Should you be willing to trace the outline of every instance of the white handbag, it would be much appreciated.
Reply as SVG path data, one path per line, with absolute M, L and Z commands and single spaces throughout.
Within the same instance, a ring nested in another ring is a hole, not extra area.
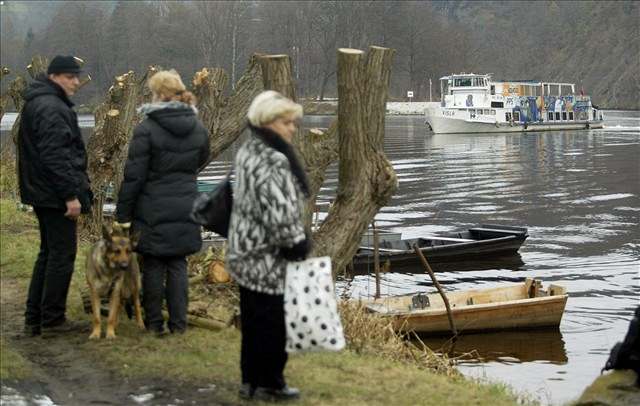
M 298 262 L 290 262 L 287 267 L 285 282 L 284 305 L 287 338 L 286 351 L 292 353 L 303 351 L 319 351 L 323 350 L 338 351 L 344 348 L 345 342 L 342 325 L 337 308 L 337 303 L 334 291 L 334 284 L 331 272 L 331 259 L 327 257 L 317 257 Z

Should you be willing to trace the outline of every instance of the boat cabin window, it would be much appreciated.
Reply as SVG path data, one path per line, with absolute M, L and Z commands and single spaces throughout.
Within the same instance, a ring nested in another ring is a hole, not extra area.
M 562 120 L 565 121 L 567 120 L 567 112 L 562 112 Z
M 455 78 L 454 81 L 454 85 L 457 87 L 465 87 L 472 86 L 472 78 Z
M 556 121 L 560 121 L 560 112 L 556 112 L 555 115 L 555 119 Z
M 494 116 L 496 115 L 496 110 L 490 110 L 490 114 Z
M 513 112 L 513 120 L 516 122 L 520 122 L 520 112 L 516 111 L 517 112 Z
M 569 112 L 569 119 L 570 121 L 574 121 L 574 114 L 571 110 L 571 112 Z
M 491 85 L 490 89 L 490 93 L 491 95 L 495 95 L 495 85 Z
M 505 121 L 510 122 L 512 121 L 512 113 L 510 112 L 506 112 L 505 115 Z
M 554 113 L 552 112 L 548 112 L 548 121 L 553 121 L 554 119 Z
M 476 116 L 476 110 L 474 109 L 469 109 L 469 114 L 470 118 L 475 118 Z M 480 109 L 480 113 L 481 115 L 481 111 Z

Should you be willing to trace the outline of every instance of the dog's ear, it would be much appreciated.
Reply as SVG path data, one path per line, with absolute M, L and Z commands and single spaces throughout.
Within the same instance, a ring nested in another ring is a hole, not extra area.
M 140 231 L 136 231 L 131 233 L 130 240 L 132 248 L 134 249 L 138 246 L 140 235 Z
M 111 231 L 109 227 L 105 224 L 103 224 L 102 227 L 102 233 L 103 239 L 107 241 L 111 241 Z

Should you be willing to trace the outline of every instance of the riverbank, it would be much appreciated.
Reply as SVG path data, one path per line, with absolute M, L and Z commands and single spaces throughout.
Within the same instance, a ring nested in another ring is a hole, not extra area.
M 185 335 L 156 338 L 138 330 L 133 322 L 124 317 L 118 328 L 116 341 L 89 341 L 89 316 L 83 313 L 80 292 L 84 287 L 84 257 L 88 244 L 81 243 L 69 295 L 68 310 L 69 318 L 86 322 L 87 331 L 47 340 L 45 346 L 41 338 L 26 338 L 21 335 L 25 295 L 38 244 L 37 224 L 32 214 L 16 210 L 16 201 L 3 199 L 0 203 L 0 245 L 2 262 L 0 268 L 2 308 L 1 352 L 3 396 L 14 389 L 26 396 L 46 396 L 57 404 L 86 404 L 94 402 L 161 404 L 182 402 L 200 404 L 241 404 L 236 392 L 240 377 L 239 364 L 240 332 L 234 328 L 213 331 L 191 328 Z M 459 375 L 438 374 L 420 367 L 382 357 L 373 353 L 347 350 L 339 353 L 317 353 L 291 356 L 285 373 L 290 385 L 300 387 L 304 396 L 298 404 L 309 405 L 326 404 L 463 404 L 514 405 L 518 399 L 506 385 L 483 383 L 463 378 Z
M 305 115 L 337 115 L 338 100 L 319 101 L 311 100 L 305 100 L 301 101 Z M 387 102 L 386 113 L 388 115 L 423 115 L 427 104 L 426 102 Z

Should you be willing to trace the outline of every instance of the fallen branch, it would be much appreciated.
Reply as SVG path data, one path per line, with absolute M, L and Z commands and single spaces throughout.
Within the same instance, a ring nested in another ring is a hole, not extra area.
M 456 328 L 454 322 L 449 302 L 441 286 L 437 280 L 434 273 L 426 259 L 418 246 L 414 244 L 414 250 L 420 259 L 427 273 L 428 273 L 441 296 L 445 305 L 450 326 L 453 334 L 452 341 L 454 344 L 457 339 L 458 333 Z

